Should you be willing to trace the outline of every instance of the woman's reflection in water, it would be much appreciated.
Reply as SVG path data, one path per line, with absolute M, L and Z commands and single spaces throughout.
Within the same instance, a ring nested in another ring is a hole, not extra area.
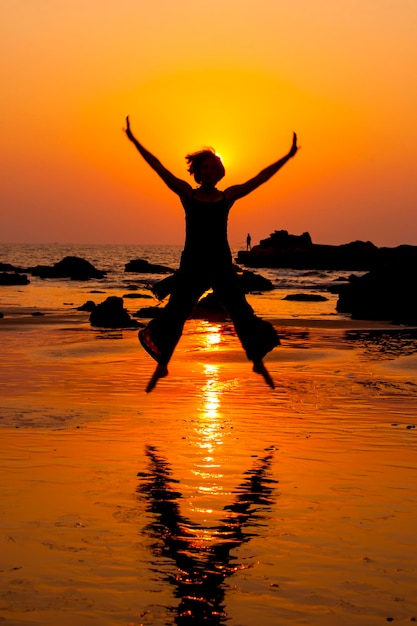
M 227 619 L 224 602 L 225 594 L 225 579 L 245 567 L 236 557 L 230 554 L 231 550 L 250 540 L 265 523 L 265 515 L 273 503 L 273 484 L 278 482 L 268 477 L 273 456 L 272 452 L 261 458 L 256 459 L 251 469 L 245 472 L 243 480 L 236 489 L 234 501 L 223 509 L 224 515 L 216 527 L 204 527 L 183 516 L 180 507 L 182 495 L 178 488 L 179 482 L 173 478 L 169 462 L 160 456 L 154 447 L 148 446 L 145 450 L 149 460 L 149 472 L 140 475 L 141 482 L 137 490 L 139 497 L 147 501 L 147 509 L 153 516 L 151 523 L 142 531 L 153 538 L 152 548 L 155 555 L 171 561 L 176 567 L 175 573 L 167 576 L 167 580 L 174 586 L 176 596 L 181 600 L 176 610 L 175 623 L 183 625 L 189 623 L 214 625 L 224 623 Z

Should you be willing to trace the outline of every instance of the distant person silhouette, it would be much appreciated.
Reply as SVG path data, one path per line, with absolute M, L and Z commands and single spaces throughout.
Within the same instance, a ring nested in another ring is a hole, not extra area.
M 250 233 L 247 234 L 246 243 L 246 247 L 247 251 L 250 251 L 251 249 L 251 237 Z
M 249 360 L 253 361 L 253 370 L 264 377 L 265 381 L 273 388 L 274 384 L 262 361 L 263 357 L 281 342 L 272 324 L 256 316 L 246 299 L 233 265 L 227 234 L 228 214 L 235 201 L 247 195 L 267 181 L 285 165 L 297 152 L 297 135 L 293 133 L 292 146 L 286 155 L 243 184 L 234 185 L 220 192 L 215 185 L 225 176 L 225 170 L 220 158 L 209 148 L 187 155 L 188 172 L 193 176 L 198 187 L 194 188 L 187 182 L 175 176 L 137 140 L 131 131 L 129 117 L 126 117 L 125 133 L 144 159 L 170 189 L 178 195 L 185 211 L 186 236 L 179 269 L 176 273 L 169 301 L 159 316 L 151 320 L 147 327 L 139 332 L 139 339 L 142 345 L 158 365 L 146 388 L 149 393 L 160 378 L 167 376 L 169 361 L 181 336 L 185 322 L 190 316 L 195 305 L 204 292 L 211 288 L 221 301 L 233 323 L 237 334 Z

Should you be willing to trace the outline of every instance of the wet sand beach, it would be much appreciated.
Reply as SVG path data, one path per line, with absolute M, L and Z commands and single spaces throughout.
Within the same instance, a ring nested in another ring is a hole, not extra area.
M 283 344 L 265 360 L 277 387 L 271 391 L 253 371 L 229 325 L 190 321 L 171 363 L 169 377 L 160 381 L 151 395 L 143 392 L 155 365 L 140 347 L 135 330 L 105 331 L 90 328 L 87 314 L 70 313 L 36 318 L 27 314 L 0 319 L 1 361 L 1 407 L 0 622 L 12 626 L 124 626 L 201 623 L 243 626 L 306 624 L 312 626 L 403 624 L 417 621 L 416 579 L 417 449 L 417 358 L 415 332 L 381 323 L 343 321 L 274 320 Z

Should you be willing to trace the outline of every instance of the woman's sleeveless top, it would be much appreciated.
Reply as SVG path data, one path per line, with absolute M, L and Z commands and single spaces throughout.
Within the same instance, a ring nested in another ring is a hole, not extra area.
M 186 222 L 186 235 L 184 249 L 182 255 L 182 264 L 193 265 L 191 264 L 217 266 L 231 261 L 231 254 L 227 236 L 228 214 L 233 203 L 223 196 L 220 200 L 213 202 L 204 202 L 196 199 L 194 193 L 189 199 L 183 200 Z

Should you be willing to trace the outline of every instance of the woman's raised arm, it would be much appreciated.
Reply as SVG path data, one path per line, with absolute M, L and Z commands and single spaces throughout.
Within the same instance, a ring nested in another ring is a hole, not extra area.
M 129 116 L 126 116 L 126 127 L 124 131 L 129 140 L 133 143 L 141 155 L 148 164 L 160 177 L 163 181 L 172 191 L 180 196 L 189 195 L 192 189 L 191 185 L 185 181 L 175 176 L 152 154 L 136 139 L 131 130 Z
M 299 148 L 297 145 L 297 137 L 296 133 L 293 133 L 293 140 L 291 148 L 287 155 L 277 161 L 261 171 L 258 175 L 250 179 L 245 183 L 232 186 L 226 189 L 224 193 L 227 198 L 234 201 L 247 195 L 264 183 L 266 182 L 284 166 L 297 152 Z

